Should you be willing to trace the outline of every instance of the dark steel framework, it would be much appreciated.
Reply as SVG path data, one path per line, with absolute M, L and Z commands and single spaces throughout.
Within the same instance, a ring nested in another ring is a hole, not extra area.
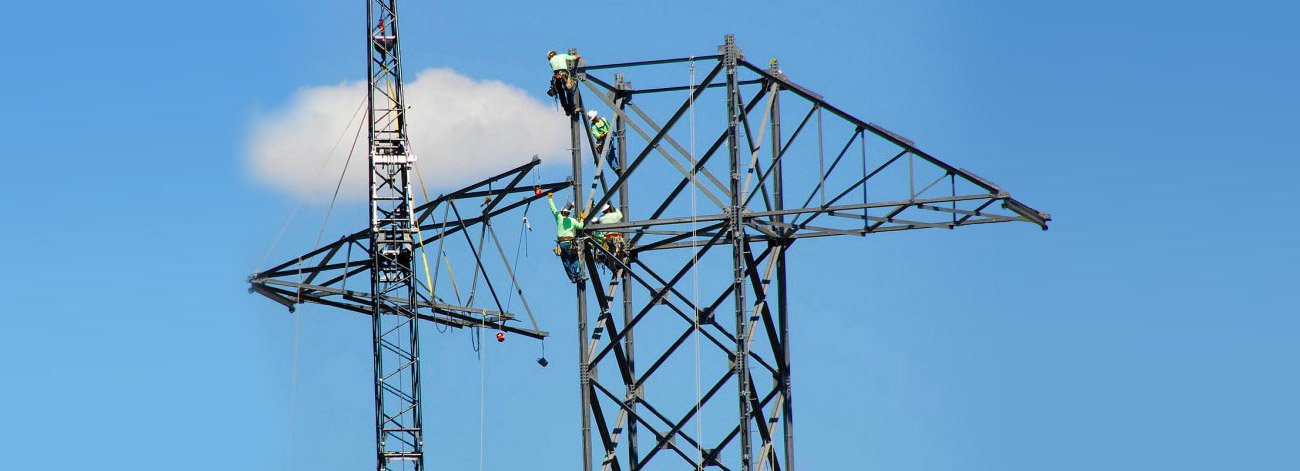
M 437 254 L 445 253 L 444 244 L 460 239 L 473 259 L 473 278 L 476 286 L 481 280 L 493 309 L 474 307 L 473 298 L 461 303 L 448 302 L 432 293 L 446 291 L 446 283 L 439 285 L 439 276 L 420 284 L 411 273 L 416 263 L 410 256 L 390 257 L 381 252 L 372 228 L 346 235 L 339 240 L 249 276 L 250 289 L 292 310 L 302 303 L 319 304 L 371 316 L 375 324 L 385 321 L 376 337 L 376 365 L 376 403 L 379 470 L 423 469 L 423 442 L 415 440 L 422 436 L 422 422 L 417 414 L 419 400 L 417 335 L 393 337 L 395 333 L 413 332 L 418 319 L 456 328 L 481 328 L 541 339 L 550 334 L 538 328 L 492 221 L 544 197 L 545 193 L 569 187 L 569 182 L 520 185 L 540 160 L 535 159 L 526 164 L 439 197 L 413 209 L 412 227 L 418 227 L 424 234 L 411 242 L 410 250 L 431 249 Z M 408 278 L 403 292 L 384 291 L 392 282 L 375 289 L 375 266 L 398 264 Z M 517 296 L 528 316 L 528 325 L 504 308 L 508 296 Z M 505 271 L 510 285 L 495 285 L 489 272 Z M 370 281 L 369 290 L 348 287 L 348 279 L 357 282 Z M 490 262 L 499 256 L 500 265 Z
M 583 232 L 621 232 L 628 242 L 627 254 L 618 254 L 589 236 L 580 245 L 587 281 L 576 287 L 584 471 L 598 462 L 602 470 L 682 469 L 792 470 L 794 446 L 786 256 L 792 244 L 801 239 L 1021 221 L 1046 228 L 1051 216 L 1022 204 L 993 183 L 932 157 L 903 137 L 844 112 L 789 79 L 772 60 L 767 68 L 749 63 L 730 35 L 715 55 L 601 65 L 578 65 L 579 106 L 611 109 L 616 131 L 605 138 L 617 140 L 621 173 L 603 169 L 603 157 L 582 155 L 582 142 L 596 149 L 587 118 L 578 113 L 571 120 L 574 200 L 587 202 L 587 212 L 616 200 L 627 220 L 616 224 L 590 224 Z M 694 366 L 695 397 L 685 397 L 680 372 Z M 634 74 L 667 84 L 635 89 L 625 78 Z M 580 183 L 589 161 L 597 173 L 585 195 Z M 696 154 L 693 140 L 702 122 L 707 150 Z M 597 309 L 594 326 L 588 327 L 588 299 L 594 299 Z M 640 219 L 632 220 L 628 205 L 635 195 Z M 783 127 L 783 116 L 795 119 L 793 131 Z M 651 117 L 658 111 L 669 115 L 662 123 Z
M 535 326 L 523 327 L 502 305 L 502 289 L 489 279 L 484 250 L 494 246 L 524 310 L 530 311 L 491 220 L 568 186 L 588 214 L 614 200 L 627 216 L 635 195 L 638 208 L 655 208 L 639 219 L 587 226 L 578 242 L 587 281 L 576 285 L 584 471 L 599 462 L 602 470 L 682 469 L 682 463 L 697 469 L 792 471 L 794 446 L 786 256 L 791 245 L 799 239 L 1019 221 L 1045 226 L 1051 217 L 1019 202 L 993 183 L 936 159 L 890 131 L 847 114 L 791 80 L 773 62 L 765 69 L 749 63 L 730 35 L 715 55 L 577 67 L 578 106 L 601 105 L 613 111 L 620 172 L 609 172 L 593 151 L 595 174 L 587 191 L 582 188 L 583 150 L 596 148 L 584 114 L 571 117 L 572 178 L 565 182 L 521 184 L 538 159 L 415 207 L 410 189 L 415 159 L 406 136 L 395 1 L 368 0 L 367 27 L 370 117 L 370 227 L 249 277 L 250 289 L 293 310 L 298 303 L 316 303 L 372 316 L 378 469 L 423 469 L 423 440 L 420 407 L 418 319 L 445 326 L 489 328 L 541 339 L 548 334 Z M 436 242 L 438 258 L 449 239 L 463 239 L 474 260 L 474 286 L 481 278 L 497 309 L 449 303 L 438 297 L 438 276 L 421 285 L 413 269 L 414 253 Z M 628 72 L 660 81 L 689 64 L 690 80 L 637 89 L 624 79 Z M 625 236 L 627 251 L 614 250 L 590 237 L 596 230 Z M 703 112 L 707 151 L 695 152 L 696 108 Z M 695 395 L 682 394 L 681 369 L 695 368 Z M 348 279 L 369 278 L 369 290 L 348 290 Z M 599 308 L 594 325 L 588 324 L 587 301 Z M 784 115 L 797 122 L 792 132 L 782 128 Z M 734 318 L 718 317 L 730 303 Z M 662 124 L 651 116 L 660 112 L 670 115 Z M 735 392 L 735 403 L 724 404 L 729 389 Z M 601 365 L 615 377 L 600 379 Z M 623 316 L 614 316 L 619 294 Z M 695 80 L 695 66 L 708 71 Z M 687 358 L 694 338 L 694 362 Z
M 424 456 L 418 321 L 424 320 L 447 326 L 487 328 L 540 339 L 548 335 L 532 321 L 529 328 L 510 324 L 517 319 L 501 306 L 505 296 L 518 296 L 531 321 L 532 315 L 492 224 L 492 217 L 526 206 L 546 193 L 568 186 L 567 182 L 519 185 L 539 161 L 535 156 L 531 162 L 414 207 L 412 189 L 416 160 L 407 137 L 396 0 L 367 0 L 369 199 L 370 227 L 249 277 L 250 289 L 293 310 L 297 303 L 316 303 L 372 316 L 377 470 L 423 470 Z M 414 270 L 415 254 L 427 244 L 438 243 L 437 263 L 446 240 L 460 233 L 474 260 L 473 287 L 482 280 L 497 310 L 474 308 L 473 293 L 464 305 L 446 303 L 438 295 L 436 276 L 421 285 Z M 492 284 L 484 258 L 488 239 L 493 244 L 510 279 L 510 291 L 501 292 Z M 348 290 L 347 280 L 368 277 L 368 290 Z M 469 235 L 473 226 L 478 226 L 477 240 Z M 442 210 L 441 222 L 435 221 L 435 210 Z
M 524 207 L 544 197 L 544 193 L 569 187 L 568 181 L 521 186 L 521 182 L 540 161 L 535 159 L 528 163 L 460 189 L 442 195 L 414 209 L 415 223 L 425 235 L 414 242 L 414 248 L 439 250 L 446 241 L 462 238 L 474 260 L 475 276 L 480 276 L 496 309 L 478 308 L 447 302 L 430 294 L 430 288 L 437 292 L 440 285 L 437 279 L 428 284 L 415 284 L 414 316 L 420 319 L 455 328 L 480 327 L 540 339 L 549 335 L 534 324 L 529 328 L 516 326 L 510 322 L 523 322 L 503 308 L 504 297 L 513 291 L 518 296 L 519 284 L 512 276 L 510 287 L 498 287 L 487 274 L 492 250 L 500 256 L 506 272 L 510 272 L 504 249 L 493 225 L 493 219 Z M 373 291 L 348 289 L 347 280 L 369 279 L 374 263 L 370 228 L 344 236 L 338 240 L 249 276 L 250 289 L 292 310 L 299 304 L 307 303 L 323 305 L 367 315 L 375 312 Z M 386 302 L 396 302 L 400 299 L 385 295 Z M 524 309 L 529 310 L 524 299 Z

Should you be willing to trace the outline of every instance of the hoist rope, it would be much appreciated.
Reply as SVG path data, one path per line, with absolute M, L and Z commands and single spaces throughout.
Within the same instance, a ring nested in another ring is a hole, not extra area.
M 338 201 L 338 191 L 342 189 L 343 185 L 343 177 L 347 177 L 347 165 L 352 163 L 352 155 L 356 154 L 356 143 L 361 137 L 361 122 L 357 122 L 356 127 L 356 134 L 352 139 L 352 147 L 347 150 L 347 160 L 343 162 L 343 171 L 338 173 L 338 183 L 334 187 L 334 194 L 329 201 L 329 208 L 325 208 L 325 220 L 321 222 L 321 231 L 316 233 L 316 245 L 312 247 L 312 253 L 321 248 L 321 239 L 325 234 L 325 229 L 329 224 L 329 217 L 334 211 L 334 203 Z M 303 285 L 303 259 L 298 257 L 298 284 Z M 299 288 L 296 292 L 298 295 L 298 302 L 302 303 L 303 288 Z M 310 258 L 308 262 L 316 258 Z
M 363 123 L 358 123 L 357 129 L 349 153 L 339 177 L 323 222 L 316 239 L 313 251 L 319 249 L 321 239 L 328 223 L 338 196 L 351 159 L 355 153 L 355 150 Z
M 531 200 L 525 204 L 524 217 L 521 221 L 520 231 L 520 235 L 517 242 L 516 252 L 514 256 L 514 260 L 511 264 L 511 272 L 516 274 L 521 250 L 526 246 L 524 242 L 527 236 L 528 229 L 527 216 L 531 206 Z M 504 312 L 509 312 L 514 296 L 508 298 L 506 307 Z M 535 178 L 535 183 L 539 178 L 535 166 L 532 171 Z M 516 285 L 516 295 L 522 297 L 521 288 Z
M 419 242 L 419 246 L 424 270 L 426 276 L 425 281 L 430 295 L 430 299 L 436 302 L 436 295 L 434 291 L 433 280 L 430 274 L 429 266 L 427 258 L 427 252 L 424 247 L 425 243 L 423 238 L 422 231 L 419 225 L 418 218 L 413 214 L 413 224 L 416 230 Z M 430 201 L 427 192 L 422 176 L 422 172 L 419 170 L 418 161 L 414 164 L 414 169 L 426 204 Z M 412 145 L 412 152 L 414 155 L 414 149 Z
M 263 258 L 257 267 L 255 271 L 260 272 L 296 215 L 306 200 L 305 196 L 300 195 L 297 200 L 294 208 L 281 227 L 277 235 L 270 246 L 266 251 Z M 338 146 L 346 135 L 347 129 L 351 128 L 352 121 L 356 119 L 357 115 L 360 113 L 366 102 L 364 96 L 353 115 L 340 132 L 338 137 L 327 154 L 325 159 L 317 170 L 313 180 L 319 177 L 327 165 L 332 159 L 334 153 Z
M 293 352 L 292 357 L 290 398 L 288 410 L 289 416 L 289 423 L 288 440 L 286 448 L 286 471 L 291 470 L 292 456 L 292 447 L 294 427 L 294 421 L 296 397 L 296 384 L 298 364 L 299 333 L 300 319 L 300 313 L 295 310 L 294 315 Z
M 481 348 L 483 344 L 482 335 L 486 320 L 483 315 L 478 333 L 480 349 L 479 353 L 480 373 L 480 418 L 479 451 L 479 471 L 484 471 L 485 439 L 485 395 L 486 349 Z
M 286 471 L 292 468 L 292 447 L 295 418 L 298 359 L 300 331 L 300 314 L 295 309 L 294 314 L 293 345 L 291 360 L 291 383 L 288 413 L 288 437 L 286 449 Z M 255 271 L 260 272 L 274 250 L 301 208 L 306 199 L 304 196 L 299 196 L 293 209 L 283 224 Z M 358 105 L 354 113 L 340 132 L 338 137 L 326 155 L 326 159 L 322 162 L 313 179 L 318 178 L 330 161 L 349 128 L 360 113 L 365 103 L 364 98 Z M 331 202 L 331 210 L 338 193 L 337 187 Z M 299 258 L 299 279 L 302 280 L 301 265 L 302 260 Z M 321 236 L 318 234 L 316 245 L 318 249 Z M 345 174 L 347 165 L 345 162 L 344 169 Z M 328 211 L 325 222 L 328 223 Z M 352 147 L 355 148 L 355 137 Z M 350 162 L 351 150 L 348 157 Z
M 432 301 L 437 303 L 437 297 L 435 293 L 435 289 L 437 282 L 437 275 L 442 267 L 435 264 L 434 276 L 430 276 L 429 264 L 427 258 L 427 252 L 421 229 L 417 217 L 415 225 L 420 244 L 421 257 L 426 277 L 426 284 Z M 446 266 L 458 305 L 461 300 L 449 260 L 443 251 L 443 245 L 446 237 L 439 237 L 439 246 L 435 258 L 441 256 Z M 417 160 L 413 167 L 415 171 L 422 195 L 426 204 L 432 201 L 428 196 L 427 187 L 423 179 Z M 408 145 L 413 155 L 418 155 L 415 151 L 414 146 L 408 136 Z M 443 222 L 447 220 L 449 206 L 444 206 L 444 213 Z M 441 333 L 446 332 L 445 328 L 439 328 L 435 322 L 435 327 Z
M 430 275 L 429 264 L 427 258 L 427 252 L 424 247 L 425 243 L 423 237 L 421 229 L 418 222 L 418 218 L 413 212 L 415 208 L 411 208 L 412 212 L 412 222 L 415 227 L 419 243 L 421 258 L 425 274 L 425 278 L 426 286 L 429 292 L 431 302 L 436 303 L 437 297 L 434 288 L 433 279 Z M 418 160 L 414 160 L 413 166 L 421 191 L 425 204 L 431 202 L 418 164 Z M 407 136 L 407 145 L 410 150 L 411 155 L 419 157 L 415 150 L 414 145 L 409 136 Z M 393 94 L 392 85 L 390 81 L 388 84 L 390 95 Z M 449 276 L 451 272 L 450 266 L 448 266 Z

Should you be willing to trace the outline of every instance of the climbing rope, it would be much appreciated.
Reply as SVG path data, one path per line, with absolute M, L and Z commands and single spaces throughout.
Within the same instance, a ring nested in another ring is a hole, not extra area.
M 696 82 L 694 57 L 692 55 L 690 63 L 689 100 L 690 114 L 690 148 L 691 170 L 690 175 L 691 201 L 692 302 L 694 309 L 693 324 L 695 391 L 696 400 L 695 405 L 696 440 L 703 444 L 703 414 L 700 409 L 702 405 L 702 391 L 700 325 L 698 261 L 697 239 L 698 233 L 698 221 L 696 167 L 696 142 L 695 95 Z M 697 446 L 697 466 L 702 470 L 704 458 L 702 446 Z

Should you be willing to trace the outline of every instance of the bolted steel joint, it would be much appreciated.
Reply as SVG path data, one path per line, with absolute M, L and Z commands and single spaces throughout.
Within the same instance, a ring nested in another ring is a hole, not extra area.
M 731 68 L 735 66 L 737 61 L 744 58 L 743 51 L 735 44 L 734 35 L 729 34 L 724 37 L 724 44 L 719 46 L 717 50 L 718 54 L 722 56 L 722 62 L 725 67 Z M 732 73 L 729 69 L 728 73 Z

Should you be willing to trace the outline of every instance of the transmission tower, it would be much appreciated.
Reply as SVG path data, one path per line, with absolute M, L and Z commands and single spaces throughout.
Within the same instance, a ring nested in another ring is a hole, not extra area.
M 792 243 L 804 239 L 1021 221 L 1047 228 L 1050 216 L 1022 204 L 995 184 L 929 155 L 899 135 L 848 114 L 790 80 L 772 60 L 766 68 L 751 64 L 729 34 L 714 55 L 576 67 L 580 105 L 585 110 L 601 108 L 614 112 L 614 129 L 603 144 L 617 143 L 620 172 L 609 172 L 595 152 L 584 158 L 580 143 L 597 148 L 586 117 L 577 112 L 571 119 L 574 201 L 586 201 L 589 212 L 617 199 L 625 222 L 588 225 L 583 232 L 620 232 L 628 243 L 623 251 L 588 235 L 579 244 L 588 281 L 576 286 L 584 471 L 598 463 L 602 471 L 636 471 L 647 469 L 793 470 L 794 439 L 786 260 Z M 581 171 L 593 161 L 596 173 L 584 195 Z M 652 87 L 634 88 L 629 79 L 635 75 L 656 82 Z M 588 328 L 587 302 L 594 299 L 597 310 L 594 327 Z M 687 394 L 682 380 L 694 368 L 695 394 Z M 696 150 L 695 136 L 702 136 L 703 153 Z
M 530 328 L 510 324 L 516 317 L 502 308 L 502 298 L 516 295 L 532 320 L 531 313 L 491 221 L 493 217 L 526 206 L 546 193 L 568 186 L 567 182 L 519 185 L 540 161 L 535 157 L 529 163 L 439 197 L 416 208 L 411 194 L 416 162 L 407 134 L 396 0 L 367 0 L 367 75 L 369 182 L 369 227 L 249 277 L 250 289 L 292 309 L 299 303 L 315 303 L 370 315 L 372 320 L 376 457 L 378 470 L 423 470 L 424 454 L 419 343 L 420 319 L 458 328 L 471 327 L 514 333 L 537 339 L 546 337 L 533 320 Z M 417 251 L 436 242 L 435 273 L 440 270 L 444 244 L 459 232 L 475 262 L 470 298 L 462 305 L 447 303 L 438 295 L 437 277 L 429 276 L 429 263 L 422 252 L 427 283 L 419 283 L 414 269 Z M 484 258 L 493 257 L 484 251 L 490 239 L 512 284 L 506 292 L 492 283 Z M 474 308 L 473 294 L 481 279 L 497 309 Z M 347 290 L 347 280 L 368 277 L 368 291 Z M 477 240 L 470 236 L 471 227 L 479 228 Z M 440 222 L 435 222 L 436 210 L 441 210 Z

